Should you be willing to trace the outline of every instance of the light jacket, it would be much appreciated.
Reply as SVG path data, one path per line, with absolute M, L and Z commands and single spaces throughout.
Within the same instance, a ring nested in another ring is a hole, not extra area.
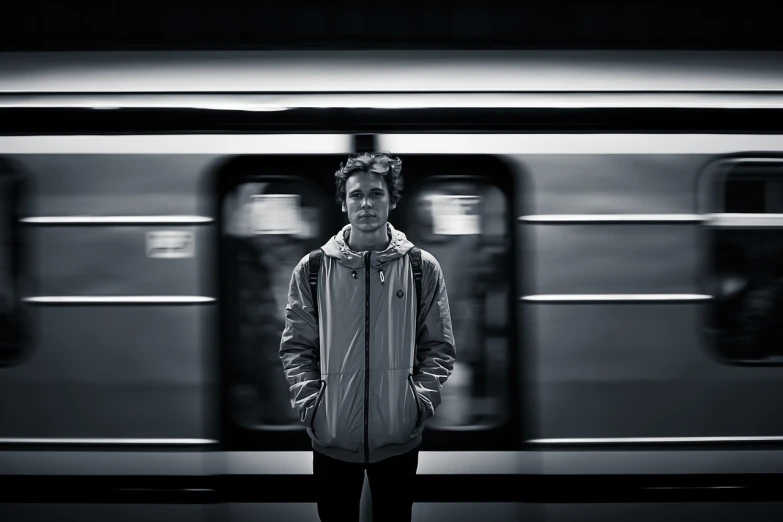
M 290 388 L 292 406 L 307 429 L 314 450 L 346 462 L 372 463 L 410 451 L 421 443 L 425 420 L 433 415 L 441 400 L 441 389 L 452 372 L 456 356 L 447 292 L 440 265 L 432 255 L 422 249 L 422 306 L 417 318 L 416 289 L 408 252 L 413 246 L 403 233 L 387 223 L 391 239 L 389 246 L 382 252 L 354 252 L 346 244 L 347 225 L 323 246 L 324 254 L 318 278 L 318 321 L 314 312 L 308 278 L 308 255 L 302 258 L 293 271 L 290 283 L 285 323 L 279 353 Z

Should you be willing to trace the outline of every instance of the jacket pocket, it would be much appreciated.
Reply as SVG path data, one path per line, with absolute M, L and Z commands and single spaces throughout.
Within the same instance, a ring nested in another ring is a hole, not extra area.
M 321 380 L 321 385 L 318 394 L 316 398 L 312 416 L 311 419 L 309 428 L 311 433 L 313 437 L 318 438 L 315 431 L 316 421 L 316 417 L 325 392 L 326 384 L 326 380 Z
M 422 419 L 422 407 L 421 402 L 416 391 L 413 379 L 413 375 L 409 373 L 408 378 L 408 382 L 414 397 L 416 408 L 416 418 L 413 431 L 414 437 L 419 430 Z

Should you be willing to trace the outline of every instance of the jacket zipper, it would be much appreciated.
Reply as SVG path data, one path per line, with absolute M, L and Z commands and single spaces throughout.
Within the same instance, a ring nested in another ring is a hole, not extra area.
M 370 251 L 365 254 L 365 276 L 366 283 L 365 306 L 365 385 L 364 408 L 364 444 L 365 462 L 369 463 L 369 430 L 368 426 L 369 408 L 369 358 L 370 354 L 369 350 L 370 340 L 370 258 Z

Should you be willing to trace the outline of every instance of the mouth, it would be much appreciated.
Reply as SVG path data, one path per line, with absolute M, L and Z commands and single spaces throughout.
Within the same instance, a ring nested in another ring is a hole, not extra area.
M 368 218 L 375 217 L 374 215 L 368 214 L 364 214 L 357 216 L 360 218 Z

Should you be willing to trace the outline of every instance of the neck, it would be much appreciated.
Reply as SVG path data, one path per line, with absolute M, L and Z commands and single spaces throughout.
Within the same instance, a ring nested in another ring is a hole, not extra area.
M 347 243 L 349 247 L 356 252 L 373 251 L 382 251 L 386 249 L 390 242 L 387 226 L 385 225 L 371 232 L 364 232 L 353 227 L 350 228 L 348 232 Z

